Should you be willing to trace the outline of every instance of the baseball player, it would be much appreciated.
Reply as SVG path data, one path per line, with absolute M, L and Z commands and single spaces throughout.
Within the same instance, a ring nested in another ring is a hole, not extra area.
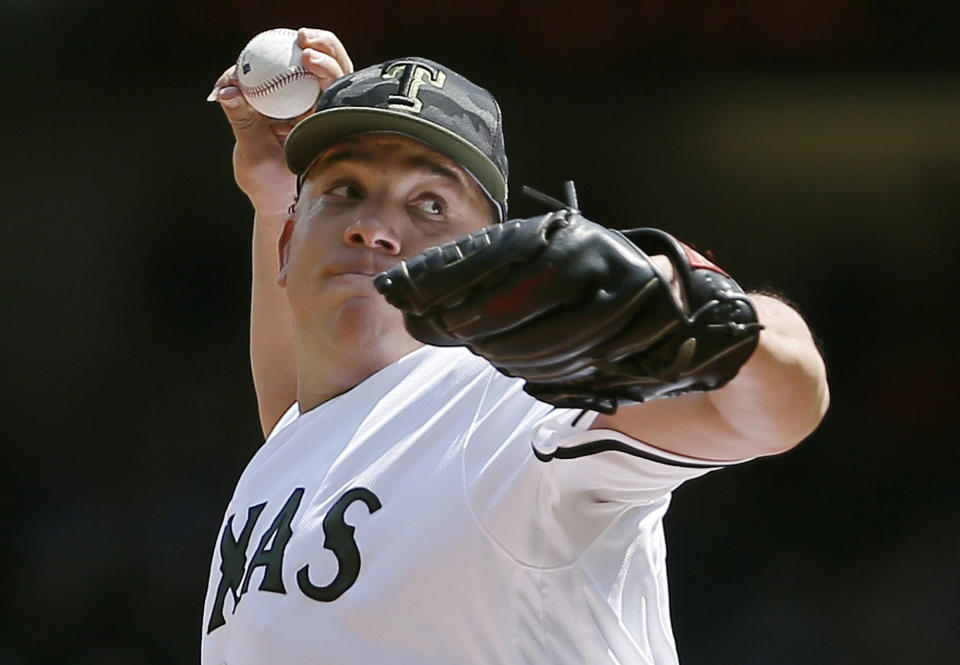
M 510 664 L 676 664 L 669 614 L 662 520 L 676 486 L 709 471 L 791 448 L 816 427 L 829 402 L 824 366 L 805 323 L 793 309 L 772 297 L 744 293 L 723 270 L 664 232 L 647 229 L 613 232 L 583 217 L 571 189 L 538 219 L 507 219 L 507 167 L 500 110 L 492 95 L 442 64 L 421 58 L 399 58 L 356 71 L 340 41 L 328 31 L 300 29 L 305 64 L 326 88 L 315 111 L 295 125 L 269 122 L 245 104 L 228 69 L 212 91 L 235 131 L 235 179 L 254 205 L 251 357 L 265 441 L 240 477 L 217 537 L 203 613 L 203 665 Z

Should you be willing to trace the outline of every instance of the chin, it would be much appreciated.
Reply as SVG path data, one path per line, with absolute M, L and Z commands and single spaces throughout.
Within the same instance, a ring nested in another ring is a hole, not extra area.
M 346 299 L 339 308 L 335 317 L 333 334 L 343 347 L 369 356 L 371 361 L 374 357 L 392 361 L 420 345 L 405 330 L 403 322 L 402 313 L 380 299 L 358 297 Z

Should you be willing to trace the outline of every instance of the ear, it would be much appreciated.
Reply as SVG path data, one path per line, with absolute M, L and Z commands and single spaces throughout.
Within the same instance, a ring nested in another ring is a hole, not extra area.
M 285 288 L 287 280 L 287 271 L 289 262 L 290 250 L 290 243 L 293 231 L 294 223 L 293 217 L 288 217 L 283 228 L 278 240 L 278 248 L 279 268 L 277 280 L 278 285 Z

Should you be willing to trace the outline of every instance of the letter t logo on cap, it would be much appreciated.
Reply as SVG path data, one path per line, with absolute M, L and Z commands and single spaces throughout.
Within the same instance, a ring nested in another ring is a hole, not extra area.
M 418 96 L 420 90 L 423 85 L 428 83 L 438 88 L 442 88 L 446 80 L 446 74 L 440 70 L 416 61 L 402 60 L 389 63 L 382 74 L 382 79 L 398 79 L 399 85 L 399 94 L 390 95 L 388 99 L 388 107 L 419 114 L 423 105 Z

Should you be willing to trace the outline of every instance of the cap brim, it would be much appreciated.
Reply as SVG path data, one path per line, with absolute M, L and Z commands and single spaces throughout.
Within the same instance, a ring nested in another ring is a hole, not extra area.
M 395 132 L 409 136 L 425 144 L 450 158 L 468 170 L 496 201 L 503 203 L 506 199 L 506 183 L 496 166 L 485 154 L 453 132 L 425 119 L 415 117 L 403 112 L 377 108 L 338 107 L 321 111 L 308 117 L 295 126 L 287 138 L 284 147 L 287 166 L 298 176 L 308 169 L 321 152 L 338 141 L 353 135 L 374 132 Z

